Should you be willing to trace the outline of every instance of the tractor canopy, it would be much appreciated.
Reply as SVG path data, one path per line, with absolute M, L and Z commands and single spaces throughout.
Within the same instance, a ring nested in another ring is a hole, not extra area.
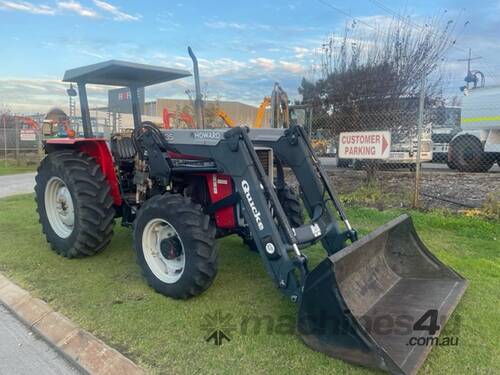
M 190 76 L 190 72 L 183 70 L 115 60 L 110 60 L 104 62 L 72 69 L 66 71 L 63 78 L 63 82 L 68 82 L 77 83 L 79 96 L 83 130 L 85 138 L 92 138 L 93 134 L 87 97 L 86 84 L 92 84 L 127 87 L 130 89 L 134 127 L 137 128 L 142 124 L 138 90 L 144 87 L 178 79 Z
M 184 70 L 148 65 L 117 60 L 111 60 L 103 62 L 68 70 L 64 74 L 63 82 L 85 83 L 115 86 L 140 87 L 148 86 L 191 76 L 190 72 Z

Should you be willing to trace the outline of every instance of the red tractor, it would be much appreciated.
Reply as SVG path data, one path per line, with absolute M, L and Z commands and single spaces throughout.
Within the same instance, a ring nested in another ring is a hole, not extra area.
M 198 78 L 197 87 L 196 129 L 160 129 L 151 123 L 142 122 L 137 90 L 143 87 L 189 76 L 187 71 L 116 61 L 109 61 L 66 71 L 64 81 L 78 84 L 84 138 L 47 139 L 45 147 L 46 156 L 38 169 L 35 191 L 41 225 L 49 243 L 57 253 L 70 258 L 90 256 L 102 251 L 112 239 L 115 218 L 121 218 L 122 225 L 133 228 L 133 241 L 138 263 L 152 288 L 169 297 L 183 299 L 198 295 L 210 286 L 217 274 L 217 254 L 216 239 L 234 234 L 241 236 L 260 256 L 276 287 L 299 306 L 297 329 L 304 342 L 315 350 L 359 364 L 380 368 L 395 374 L 415 373 L 428 353 L 428 348 L 404 344 L 415 332 L 411 331 L 403 334 L 371 331 L 363 323 L 384 314 L 393 320 L 402 315 L 418 318 L 429 310 L 442 324 L 427 334 L 432 337 L 437 336 L 466 289 L 466 280 L 439 261 L 420 241 L 408 216 L 403 215 L 360 239 L 350 224 L 328 177 L 320 164 L 302 127 L 294 124 L 287 129 L 204 129 Z M 109 141 L 93 137 L 86 91 L 87 83 L 130 87 L 135 128 L 131 135 L 114 134 Z M 309 270 L 306 252 L 312 244 L 321 244 L 327 256 L 315 269 Z M 294 173 L 300 190 L 295 193 L 285 182 L 285 173 Z M 303 208 L 310 220 L 304 223 Z M 337 222 L 336 216 L 343 222 L 343 230 Z

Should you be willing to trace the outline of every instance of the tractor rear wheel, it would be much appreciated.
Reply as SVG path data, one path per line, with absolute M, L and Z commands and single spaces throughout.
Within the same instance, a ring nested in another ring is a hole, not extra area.
M 37 208 L 42 229 L 53 250 L 59 254 L 69 258 L 88 256 L 94 255 L 108 245 L 112 238 L 115 212 L 108 182 L 101 172 L 101 168 L 92 158 L 85 154 L 74 150 L 59 150 L 51 153 L 44 158 L 37 171 L 35 188 Z
M 277 191 L 277 195 L 280 202 L 287 218 L 292 228 L 296 228 L 304 224 L 304 218 L 302 209 L 300 199 L 293 189 L 287 186 L 284 187 L 284 188 Z M 243 236 L 243 241 L 249 248 L 252 252 L 258 252 L 258 250 L 254 240 L 251 236 Z
M 138 262 L 149 285 L 160 294 L 177 299 L 185 299 L 198 295 L 211 285 L 217 273 L 217 254 L 215 238 L 216 229 L 210 221 L 210 217 L 202 212 L 202 207 L 198 204 L 193 203 L 191 199 L 180 195 L 167 193 L 155 196 L 145 202 L 139 210 L 134 223 L 134 246 Z

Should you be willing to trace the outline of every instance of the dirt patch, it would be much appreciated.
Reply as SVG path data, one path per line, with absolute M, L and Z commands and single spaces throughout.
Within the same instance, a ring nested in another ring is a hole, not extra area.
M 382 209 L 398 207 L 411 207 L 415 183 L 415 173 L 404 170 L 378 171 L 374 181 L 367 183 L 366 172 L 349 169 L 339 169 L 333 168 L 326 171 L 331 176 L 334 188 L 341 196 L 346 205 L 357 205 L 370 206 Z M 447 171 L 433 171 L 423 170 L 421 184 L 420 206 L 424 209 L 443 209 L 458 211 L 470 208 L 481 208 L 490 192 L 500 191 L 500 173 L 463 173 Z M 287 181 L 295 187 L 298 183 L 288 175 Z M 355 201 L 359 199 L 359 205 Z

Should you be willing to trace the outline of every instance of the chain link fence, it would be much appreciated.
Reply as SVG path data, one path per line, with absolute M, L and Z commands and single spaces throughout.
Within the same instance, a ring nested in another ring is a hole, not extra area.
M 421 110 L 417 98 L 377 109 L 374 105 L 366 107 L 353 103 L 338 110 L 321 107 L 299 106 L 304 113 L 297 113 L 291 118 L 305 127 L 313 146 L 332 178 L 335 186 L 346 205 L 368 206 L 383 209 L 401 207 L 417 207 L 425 209 L 443 209 L 457 211 L 468 211 L 481 210 L 494 217 L 500 216 L 500 105 L 494 100 L 496 93 L 486 90 L 488 95 L 480 95 L 478 100 L 474 91 L 457 106 L 432 105 L 426 103 Z M 6 116 L 0 116 L 0 151 L 5 165 L 24 166 L 36 166 L 43 156 L 43 126 L 34 129 L 22 121 L 5 121 Z M 107 116 L 96 113 L 92 126 L 97 136 L 108 138 L 111 132 L 130 128 L 128 122 L 121 118 L 115 122 Z M 387 145 L 379 144 L 377 150 L 373 150 L 374 145 L 370 142 L 350 142 L 346 134 L 352 136 L 361 135 L 386 134 Z M 76 121 L 73 126 L 77 132 L 80 127 Z M 381 152 L 385 155 L 380 159 L 376 154 Z
M 381 209 L 397 207 L 417 207 L 425 209 L 443 209 L 456 211 L 481 209 L 498 217 L 500 197 L 500 105 L 479 103 L 464 98 L 462 106 L 425 105 L 420 110 L 418 103 L 402 108 L 391 108 L 362 110 L 355 104 L 338 112 L 319 107 L 313 107 L 309 120 L 304 122 L 314 148 L 332 177 L 334 185 L 347 205 L 367 205 Z M 381 151 L 383 139 L 369 136 L 374 134 L 382 136 L 386 133 L 387 145 L 383 157 L 376 157 Z
M 43 151 L 42 144 L 43 136 L 41 131 L 37 129 L 32 129 L 20 127 L 13 128 L 0 128 L 0 147 L 3 163 L 5 167 L 10 166 L 18 166 L 20 167 L 33 166 L 37 165 L 43 156 Z

